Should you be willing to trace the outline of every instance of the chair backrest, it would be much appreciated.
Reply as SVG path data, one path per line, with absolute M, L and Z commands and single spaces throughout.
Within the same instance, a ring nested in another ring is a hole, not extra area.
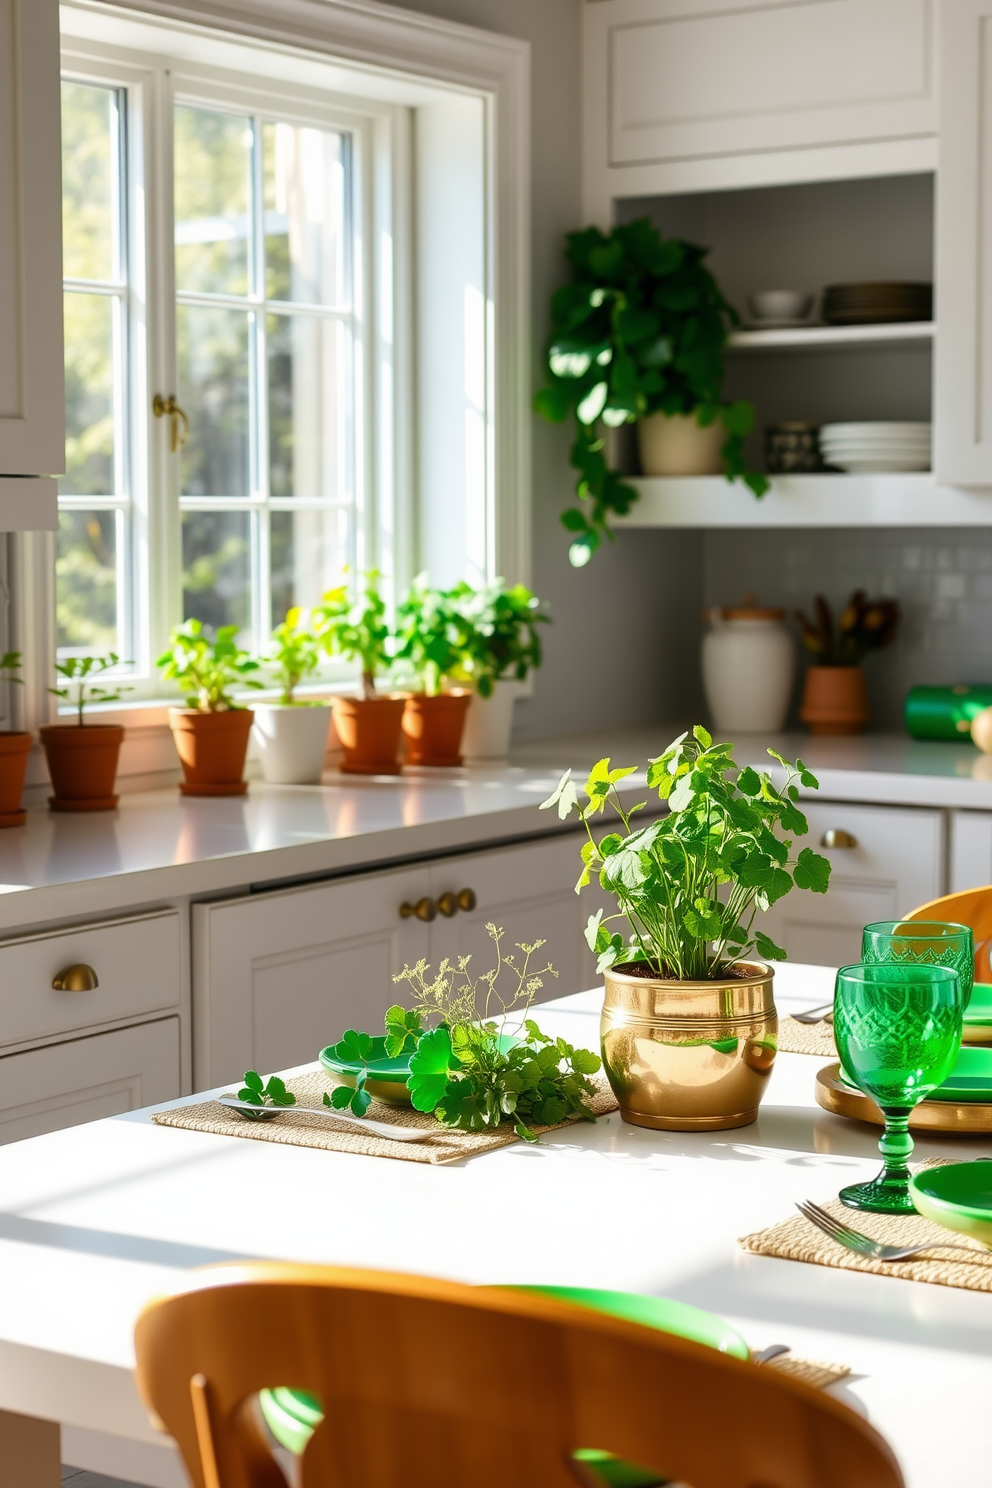
M 919 907 L 906 916 L 906 920 L 935 920 L 966 925 L 972 929 L 975 943 L 975 981 L 992 982 L 992 964 L 989 959 L 992 946 L 992 885 L 961 891 L 944 896 Z
M 778 1373 L 624 1320 L 530 1293 L 481 1288 L 428 1278 L 341 1268 L 255 1263 L 192 1272 L 178 1292 L 147 1307 L 136 1326 L 137 1378 L 143 1397 L 160 1424 L 176 1439 L 196 1488 L 286 1488 L 258 1423 L 255 1398 L 261 1389 L 280 1385 L 317 1395 L 325 1414 L 300 1460 L 304 1488 L 577 1488 L 570 1454 L 581 1447 L 604 1450 L 699 1488 L 900 1488 L 903 1480 L 888 1448 L 872 1427 L 840 1402 Z

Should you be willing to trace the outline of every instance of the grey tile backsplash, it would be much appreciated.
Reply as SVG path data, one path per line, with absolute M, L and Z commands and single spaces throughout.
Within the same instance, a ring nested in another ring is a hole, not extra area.
M 760 531 L 753 530 L 709 531 L 704 538 L 704 599 L 705 605 L 738 603 L 745 592 L 755 593 L 761 603 L 782 606 L 790 617 L 795 608 L 808 608 L 816 592 L 826 593 L 836 611 L 854 588 L 863 587 L 873 596 L 897 597 L 904 613 L 900 636 L 893 646 L 869 658 L 866 666 L 872 707 L 871 728 L 901 728 L 904 694 L 916 683 L 992 682 L 992 529 L 826 529 Z M 792 712 L 797 717 L 802 669 L 800 664 Z

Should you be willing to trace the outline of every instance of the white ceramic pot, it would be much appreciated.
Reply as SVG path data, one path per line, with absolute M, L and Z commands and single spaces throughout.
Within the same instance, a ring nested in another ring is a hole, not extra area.
M 637 421 L 637 431 L 642 470 L 645 476 L 692 476 L 723 473 L 722 449 L 728 435 L 720 420 L 704 428 L 698 424 L 694 415 L 668 415 L 656 413 Z
M 474 693 L 469 707 L 462 742 L 462 754 L 466 763 L 505 760 L 508 755 L 512 728 L 514 703 L 518 692 L 518 683 L 511 681 L 496 681 L 491 698 L 485 699 Z
M 765 733 L 781 731 L 785 722 L 795 674 L 795 653 L 792 639 L 782 623 L 782 610 L 761 609 L 751 604 L 738 608 L 710 610 L 711 629 L 703 641 L 702 661 L 704 689 L 715 728 L 724 732 Z
M 253 734 L 265 780 L 271 783 L 292 784 L 316 784 L 320 782 L 329 740 L 329 730 L 332 718 L 331 708 L 326 705 L 289 705 L 255 704 Z

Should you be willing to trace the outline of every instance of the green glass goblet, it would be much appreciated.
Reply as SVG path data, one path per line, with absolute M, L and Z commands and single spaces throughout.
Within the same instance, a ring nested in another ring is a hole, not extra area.
M 879 922 L 867 925 L 863 930 L 861 964 L 915 963 L 927 965 L 944 965 L 956 968 L 961 976 L 963 1005 L 966 1009 L 971 997 L 974 975 L 974 937 L 970 927 L 950 922 L 905 920 L 898 922 Z
M 846 1188 L 839 1193 L 843 1203 L 853 1208 L 882 1213 L 915 1213 L 908 1189 L 908 1159 L 915 1145 L 907 1127 L 912 1110 L 948 1077 L 960 1046 L 963 1008 L 960 974 L 955 967 L 894 962 L 884 964 L 849 966 L 838 970 L 835 989 L 834 1032 L 844 1071 L 853 1084 L 877 1102 L 885 1118 L 885 1130 L 878 1144 L 885 1166 L 874 1180 Z

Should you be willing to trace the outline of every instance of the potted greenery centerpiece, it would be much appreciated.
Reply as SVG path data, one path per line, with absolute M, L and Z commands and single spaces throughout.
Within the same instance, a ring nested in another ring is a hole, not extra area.
M 862 664 L 868 654 L 889 644 L 895 639 L 900 619 L 898 601 L 886 599 L 869 600 L 862 589 L 851 594 L 835 628 L 831 607 L 823 595 L 814 596 L 815 618 L 812 622 L 801 610 L 795 612 L 804 645 L 812 659 L 806 673 L 800 716 L 814 735 L 849 735 L 861 732 L 869 718 L 866 682 Z
M 27 814 L 21 804 L 28 759 L 33 741 L 32 733 L 20 730 L 0 730 L 0 828 L 24 825 Z M 0 656 L 0 679 L 6 680 L 9 685 L 21 685 L 21 679 L 17 674 L 21 666 L 21 652 L 9 651 Z
M 333 713 L 338 739 L 344 753 L 340 769 L 346 773 L 373 774 L 399 774 L 398 756 L 406 695 L 382 695 L 376 691 L 376 680 L 391 665 L 393 636 L 386 615 L 386 607 L 378 588 L 379 572 L 372 569 L 365 574 L 363 592 L 352 596 L 347 583 L 327 592 L 314 612 L 315 632 L 327 653 L 360 664 L 362 693 L 360 697 L 338 696 L 333 699 Z
M 474 689 L 462 743 L 467 761 L 504 760 L 508 755 L 517 685 L 542 663 L 542 646 L 537 627 L 550 621 L 538 598 L 522 584 L 507 586 L 499 579 L 478 590 L 464 582 L 451 591 L 451 598 L 464 631 L 461 673 Z
M 454 592 L 431 588 L 422 573 L 414 582 L 397 611 L 397 648 L 394 660 L 414 674 L 414 687 L 405 703 L 402 723 L 407 761 L 411 765 L 456 766 L 462 763 L 461 742 L 472 691 L 446 685 L 453 672 L 457 671 L 467 657 L 466 628 L 453 601 Z
M 256 703 L 253 736 L 258 748 L 264 777 L 268 782 L 284 784 L 319 784 L 327 748 L 331 711 L 323 699 L 301 700 L 295 696 L 296 687 L 317 670 L 321 654 L 319 644 L 309 624 L 309 613 L 295 606 L 272 632 L 273 648 L 265 659 L 275 670 L 280 692 L 278 703 Z
M 759 497 L 769 488 L 767 478 L 747 470 L 743 443 L 754 422 L 754 408 L 745 401 L 728 402 L 723 398 L 724 352 L 728 332 L 740 320 L 704 264 L 708 249 L 680 240 L 663 239 L 647 218 L 614 228 L 608 235 L 593 227 L 566 235 L 566 251 L 573 277 L 553 296 L 548 384 L 534 400 L 538 413 L 555 423 L 576 417 L 571 462 L 580 475 L 575 490 L 581 504 L 567 509 L 560 519 L 572 538 L 569 556 L 574 566 L 583 566 L 609 531 L 609 517 L 625 515 L 638 499 L 637 491 L 610 468 L 604 450 L 605 430 L 637 421 L 644 474 L 670 475 L 724 472 L 730 481 L 739 478 Z
M 185 693 L 186 708 L 169 708 L 169 720 L 185 777 L 178 787 L 183 795 L 204 796 L 242 795 L 248 788 L 243 773 L 254 712 L 235 702 L 231 689 L 236 685 L 257 689 L 264 686 L 253 674 L 259 670 L 259 663 L 237 644 L 238 626 L 219 627 L 212 641 L 199 620 L 192 617 L 170 633 L 170 647 L 156 662 L 166 680 L 176 681 Z
M 750 767 L 736 771 L 730 744 L 715 744 L 699 725 L 649 762 L 646 780 L 669 810 L 636 830 L 616 786 L 632 769 L 611 769 L 608 758 L 596 763 L 586 782 L 586 804 L 579 809 L 576 788 L 568 771 L 543 808 L 557 807 L 561 820 L 577 808 L 587 831 L 579 889 L 596 873 L 601 887 L 616 898 L 619 914 L 591 916 L 586 934 L 606 981 L 601 1033 L 604 1067 L 627 1122 L 659 1129 L 723 1129 L 754 1121 L 777 1050 L 777 1020 L 772 993 L 772 968 L 744 958 L 753 950 L 766 962 L 786 955 L 754 924 L 757 916 L 795 887 L 822 893 L 827 891 L 831 865 L 807 847 L 792 856 L 793 837 L 805 835 L 809 827 L 797 804 L 800 786 L 816 789 L 817 782 L 801 761 L 791 764 L 769 749 L 785 776 L 781 785 Z M 589 823 L 610 802 L 623 828 L 596 841 Z M 625 922 L 630 938 L 608 928 L 611 920 Z
M 120 748 L 126 732 L 122 726 L 87 723 L 86 708 L 94 704 L 108 704 L 118 701 L 131 688 L 118 684 L 106 688 L 94 680 L 110 672 L 119 665 L 119 657 L 112 652 L 105 655 L 73 656 L 55 664 L 55 670 L 62 683 L 48 691 L 75 709 L 76 723 L 42 726 L 40 734 L 54 791 L 49 800 L 51 809 L 65 811 L 97 811 L 115 809 L 120 798 L 114 791 Z

